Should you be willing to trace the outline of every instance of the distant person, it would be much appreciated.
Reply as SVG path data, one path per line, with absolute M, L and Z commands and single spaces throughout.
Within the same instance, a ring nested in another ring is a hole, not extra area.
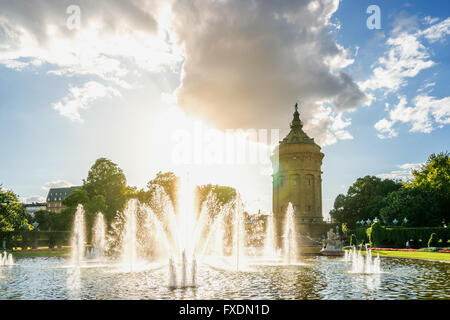
M 409 249 L 410 247 L 409 239 L 406 243 L 406 248 Z

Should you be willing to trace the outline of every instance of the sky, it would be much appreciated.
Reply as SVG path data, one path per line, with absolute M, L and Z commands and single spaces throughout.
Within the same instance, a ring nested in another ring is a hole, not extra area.
M 0 133 L 2 144 L 0 155 L 0 184 L 18 194 L 24 202 L 43 201 L 50 187 L 80 185 L 97 157 L 107 157 L 123 169 L 129 185 L 142 188 L 160 171 L 172 171 L 181 176 L 188 174 L 195 184 L 210 183 L 235 187 L 239 190 L 249 212 L 270 212 L 272 196 L 270 155 L 273 148 L 288 132 L 294 105 L 298 100 L 305 131 L 320 145 L 325 156 L 323 162 L 323 215 L 327 217 L 337 195 L 346 191 L 359 176 L 374 175 L 384 178 L 409 179 L 411 170 L 423 164 L 430 154 L 448 150 L 450 131 L 450 49 L 450 4 L 446 1 L 378 1 L 350 0 L 244 1 L 236 0 L 206 1 L 120 1 L 0 0 Z

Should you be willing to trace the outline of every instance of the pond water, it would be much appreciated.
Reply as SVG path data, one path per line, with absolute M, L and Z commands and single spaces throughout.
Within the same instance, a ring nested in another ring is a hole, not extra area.
M 14 266 L 0 268 L 0 299 L 347 299 L 450 299 L 450 264 L 441 262 L 391 258 L 382 258 L 381 262 L 382 274 L 353 274 L 349 272 L 351 266 L 340 257 L 325 257 L 318 256 L 304 258 L 300 264 L 287 266 L 275 265 L 256 265 L 247 267 L 244 272 L 202 265 L 197 266 L 197 287 L 172 289 L 169 286 L 169 268 L 165 265 L 149 265 L 133 272 L 125 272 L 111 264 L 100 265 L 93 263 L 81 268 L 67 267 L 68 259 L 57 257 L 46 257 L 19 259 Z

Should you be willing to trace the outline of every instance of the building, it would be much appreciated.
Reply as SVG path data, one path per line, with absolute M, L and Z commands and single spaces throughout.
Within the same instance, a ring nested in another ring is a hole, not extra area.
M 47 206 L 47 204 L 46 203 L 42 203 L 35 202 L 28 204 L 24 204 L 24 207 L 27 213 L 31 215 L 35 215 L 33 214 L 35 213 L 42 210 L 46 210 Z
M 81 187 L 79 186 L 73 186 L 75 187 L 57 188 L 52 188 L 50 189 L 47 197 L 46 208 L 48 211 L 60 213 L 59 212 L 66 207 L 61 202 L 67 197 L 72 194 L 73 191 Z
M 290 125 L 291 130 L 275 149 L 271 159 L 273 167 L 273 209 L 278 247 L 282 248 L 282 239 L 286 214 L 289 203 L 293 205 L 296 226 L 297 240 L 300 246 L 320 246 L 320 237 L 326 233 L 327 224 L 323 221 L 322 210 L 322 174 L 321 167 L 324 156 L 319 145 L 303 131 L 303 126 L 296 103 L 293 119 Z

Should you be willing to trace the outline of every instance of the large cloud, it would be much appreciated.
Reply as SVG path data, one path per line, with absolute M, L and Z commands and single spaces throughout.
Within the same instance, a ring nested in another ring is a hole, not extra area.
M 301 111 L 306 130 L 321 144 L 333 143 L 340 139 L 348 139 L 352 136 L 345 128 L 350 125 L 350 119 L 343 119 L 342 112 L 352 110 L 369 100 L 343 68 L 353 63 L 349 51 L 337 44 L 332 34 L 337 28 L 331 21 L 331 17 L 338 8 L 339 0 L 259 1 L 226 0 L 220 1 L 193 1 L 189 0 L 168 1 L 137 0 L 129 1 L 114 0 L 108 1 L 12 1 L 0 0 L 0 64 L 20 70 L 39 67 L 44 63 L 50 64 L 49 72 L 63 76 L 89 75 L 103 82 L 103 87 L 131 88 L 130 74 L 164 69 L 177 73 L 184 58 L 183 68 L 180 77 L 181 85 L 176 93 L 180 107 L 220 128 L 287 128 L 294 102 L 301 98 Z M 73 4 L 81 7 L 81 29 L 76 31 L 66 28 L 67 7 Z M 68 113 L 72 119 L 80 119 L 79 113 Z M 69 101 L 62 101 L 54 105 L 68 105 Z
M 341 118 L 340 112 L 353 109 L 367 102 L 367 98 L 354 81 L 342 68 L 352 63 L 347 51 L 336 43 L 330 33 L 332 15 L 338 8 L 339 0 L 309 1 L 242 1 L 236 0 L 207 2 L 202 1 L 180 0 L 173 6 L 175 29 L 179 43 L 184 46 L 186 57 L 183 70 L 182 84 L 177 92 L 179 105 L 192 113 L 222 128 L 252 127 L 257 128 L 287 128 L 295 100 L 302 99 L 302 118 L 307 124 L 306 129 L 324 143 L 331 143 L 343 136 L 349 138 L 349 134 L 337 136 L 333 130 L 333 123 Z

